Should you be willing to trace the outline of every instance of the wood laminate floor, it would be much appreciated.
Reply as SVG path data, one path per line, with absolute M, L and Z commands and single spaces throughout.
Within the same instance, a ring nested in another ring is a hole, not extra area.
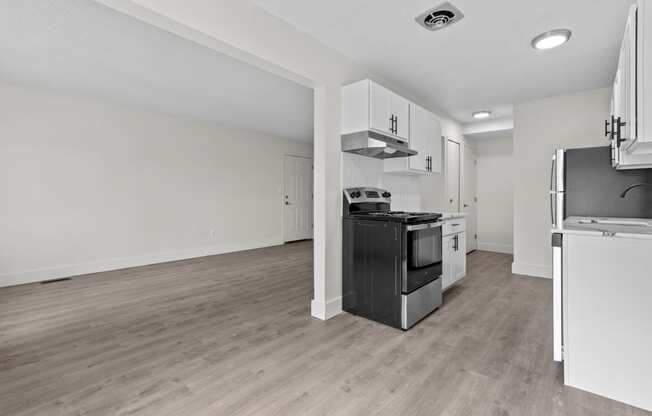
M 482 252 L 469 255 L 468 276 L 445 295 L 445 306 L 406 333 L 344 313 L 324 323 L 308 316 L 312 294 L 312 243 L 302 243 L 92 275 L 61 282 L 0 289 L 0 415 L 10 415 L 388 415 L 574 415 L 643 415 L 648 413 L 562 385 L 562 369 L 551 360 L 551 284 L 550 280 L 515 276 L 510 273 L 511 256 Z

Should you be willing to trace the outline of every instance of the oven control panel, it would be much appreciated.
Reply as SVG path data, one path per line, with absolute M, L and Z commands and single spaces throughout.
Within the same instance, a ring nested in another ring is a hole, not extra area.
M 343 191 L 349 204 L 354 203 L 391 203 L 391 193 L 384 189 L 367 187 L 361 187 L 357 188 L 348 188 Z

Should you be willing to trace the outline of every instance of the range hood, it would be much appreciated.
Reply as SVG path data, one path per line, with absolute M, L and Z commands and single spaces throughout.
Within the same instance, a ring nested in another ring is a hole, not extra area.
M 417 155 L 418 152 L 409 148 L 407 142 L 372 130 L 367 130 L 363 131 L 342 135 L 342 151 L 379 159 L 406 157 Z

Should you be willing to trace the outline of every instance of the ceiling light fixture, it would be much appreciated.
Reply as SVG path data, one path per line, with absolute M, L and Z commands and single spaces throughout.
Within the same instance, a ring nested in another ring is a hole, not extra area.
M 472 114 L 473 118 L 478 119 L 485 119 L 491 116 L 491 111 L 483 110 L 484 111 L 479 111 L 475 112 Z
M 531 41 L 531 45 L 534 49 L 541 50 L 546 50 L 558 47 L 564 44 L 571 38 L 572 32 L 567 29 L 556 29 L 541 34 L 537 36 Z

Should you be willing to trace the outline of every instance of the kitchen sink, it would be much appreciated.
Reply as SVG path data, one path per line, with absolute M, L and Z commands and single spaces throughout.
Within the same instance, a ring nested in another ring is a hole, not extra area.
M 652 227 L 651 223 L 644 221 L 630 220 L 600 219 L 586 219 L 582 220 L 578 220 L 579 224 L 585 224 L 608 225 L 625 226 L 648 227 Z

